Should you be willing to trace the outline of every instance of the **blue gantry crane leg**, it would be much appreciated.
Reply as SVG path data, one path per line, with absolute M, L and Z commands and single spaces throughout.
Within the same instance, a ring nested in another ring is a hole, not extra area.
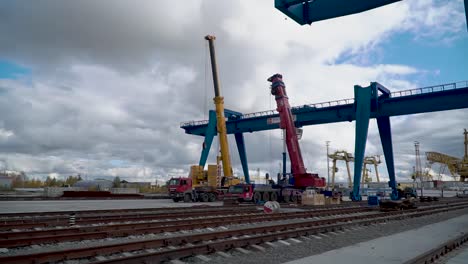
M 379 83 L 374 82 L 368 87 L 355 86 L 354 89 L 355 94 L 356 122 L 355 149 L 355 160 L 354 175 L 353 190 L 351 193 L 351 199 L 354 201 L 361 201 L 360 187 L 362 168 L 368 131 L 369 121 L 371 117 L 371 112 L 378 112 L 379 106 L 379 101 L 390 97 L 390 91 Z M 391 130 L 390 120 L 389 116 L 381 116 L 376 118 L 387 167 L 389 178 L 389 186 L 392 190 L 391 199 L 395 200 L 398 199 L 398 194 L 395 174 L 393 152 Z M 378 96 L 379 90 L 383 94 Z
M 236 143 L 238 150 L 240 159 L 243 170 L 244 176 L 246 183 L 250 184 L 250 180 L 248 166 L 247 159 L 246 150 L 245 146 L 243 133 L 236 133 L 234 134 L 235 136 Z
M 206 163 L 213 140 L 214 136 L 217 135 L 217 128 L 216 113 L 214 110 L 210 110 L 209 113 L 209 117 L 207 126 L 205 132 L 205 136 L 203 144 L 203 146 L 199 163 L 199 166 L 204 167 Z
M 362 164 L 363 164 L 369 124 L 371 107 L 371 100 L 373 91 L 372 86 L 367 87 L 363 87 L 356 85 L 354 87 L 355 101 L 356 113 L 355 146 L 355 161 L 354 172 L 353 189 L 351 193 L 351 200 L 356 201 L 361 201 L 360 187 L 362 168 Z
M 213 110 L 209 110 L 209 117 L 208 121 L 204 135 L 205 135 L 203 146 L 199 162 L 199 166 L 205 167 L 214 137 L 217 135 L 217 125 L 216 112 Z M 250 181 L 246 152 L 243 133 L 235 133 L 235 138 L 244 174 L 245 180 L 248 184 Z M 239 116 L 243 114 L 231 110 L 225 109 L 225 116 L 229 118 L 233 116 Z
M 392 200 L 398 200 L 398 192 L 396 180 L 395 175 L 394 160 L 393 153 L 392 138 L 390 121 L 390 117 L 377 117 L 377 123 L 381 141 L 384 153 L 385 160 L 389 177 L 388 185 L 393 190 L 390 196 Z

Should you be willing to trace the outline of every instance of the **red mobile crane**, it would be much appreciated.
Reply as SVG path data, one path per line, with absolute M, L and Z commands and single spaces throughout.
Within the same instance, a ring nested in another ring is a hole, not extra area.
M 230 186 L 229 190 L 226 196 L 231 198 L 235 198 L 241 201 L 253 201 L 256 203 L 260 201 L 273 201 L 296 202 L 300 199 L 303 190 L 309 187 L 316 188 L 325 187 L 325 178 L 321 178 L 316 174 L 308 173 L 305 168 L 299 144 L 295 126 L 284 84 L 282 80 L 282 75 L 276 74 L 268 79 L 271 83 L 271 92 L 275 97 L 280 118 L 280 128 L 285 129 L 286 133 L 286 143 L 290 158 L 292 171 L 292 176 L 287 182 L 285 178 L 276 184 L 241 184 Z
M 276 103 L 280 118 L 280 128 L 285 129 L 286 133 L 286 137 L 285 138 L 288 151 L 290 158 L 294 185 L 296 188 L 317 187 L 325 187 L 325 179 L 320 177 L 316 174 L 307 173 L 303 160 L 297 136 L 296 129 L 294 122 L 285 88 L 285 84 L 282 80 L 282 74 L 275 74 L 267 80 L 272 83 L 271 85 L 271 94 L 275 96 Z

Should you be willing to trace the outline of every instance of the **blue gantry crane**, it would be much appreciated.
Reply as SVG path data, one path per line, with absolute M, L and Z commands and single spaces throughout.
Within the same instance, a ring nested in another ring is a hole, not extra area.
M 390 4 L 401 1 L 402 0 L 345 0 L 347 1 L 339 0 L 275 0 L 275 8 L 276 8 L 299 24 L 304 25 L 323 20 L 359 13 Z M 468 0 L 464 0 L 465 12 L 467 23 L 467 29 L 468 27 Z
M 354 86 L 354 98 L 299 106 L 291 109 L 295 119 L 295 127 L 349 121 L 356 121 L 355 156 L 355 164 L 363 164 L 369 122 L 371 118 L 376 118 L 383 148 L 389 177 L 389 185 L 392 189 L 392 198 L 396 199 L 398 194 L 396 185 L 392 142 L 390 116 L 397 116 L 468 108 L 468 81 L 464 81 L 415 89 L 393 92 L 377 82 L 372 82 L 368 87 Z M 280 128 L 278 113 L 274 110 L 244 114 L 229 110 L 225 110 L 227 134 L 234 134 L 239 152 L 240 158 L 245 175 L 248 175 L 246 149 L 243 134 L 247 132 L 254 132 Z M 200 162 L 200 167 L 205 165 L 211 144 L 216 133 L 216 115 L 210 110 L 209 120 L 182 122 L 181 127 L 188 134 L 205 136 Z M 360 201 L 360 186 L 362 167 L 356 165 L 354 169 L 354 183 L 351 199 Z

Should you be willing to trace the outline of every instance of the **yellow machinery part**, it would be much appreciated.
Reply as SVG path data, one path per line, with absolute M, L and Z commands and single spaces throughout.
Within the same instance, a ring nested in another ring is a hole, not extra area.
M 216 107 L 217 124 L 217 128 L 220 145 L 221 153 L 221 159 L 223 167 L 223 173 L 225 177 L 232 177 L 233 173 L 231 162 L 228 142 L 227 137 L 225 120 L 224 111 L 224 98 L 220 96 L 214 98 L 214 102 Z
M 192 179 L 192 186 L 194 187 L 198 186 L 203 185 L 204 182 L 206 182 L 206 172 L 204 171 L 202 166 L 196 165 L 192 165 L 190 168 L 190 176 Z
M 220 169 L 218 165 L 208 165 L 207 178 L 208 182 L 208 186 L 215 187 L 219 187 L 220 185 L 220 173 L 219 169 Z

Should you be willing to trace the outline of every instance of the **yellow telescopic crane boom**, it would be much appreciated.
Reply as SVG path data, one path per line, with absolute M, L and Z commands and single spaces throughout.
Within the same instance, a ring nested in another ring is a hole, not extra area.
M 223 172 L 225 177 L 229 178 L 233 176 L 233 174 L 231 162 L 226 130 L 226 126 L 224 112 L 224 99 L 221 95 L 218 75 L 217 68 L 216 58 L 214 44 L 215 36 L 208 35 L 204 37 L 208 41 L 209 45 L 212 73 L 214 86 L 214 90 L 215 94 L 214 101 L 216 109 L 217 123 L 217 130 L 220 144 L 221 152 L 221 159 L 223 167 Z

